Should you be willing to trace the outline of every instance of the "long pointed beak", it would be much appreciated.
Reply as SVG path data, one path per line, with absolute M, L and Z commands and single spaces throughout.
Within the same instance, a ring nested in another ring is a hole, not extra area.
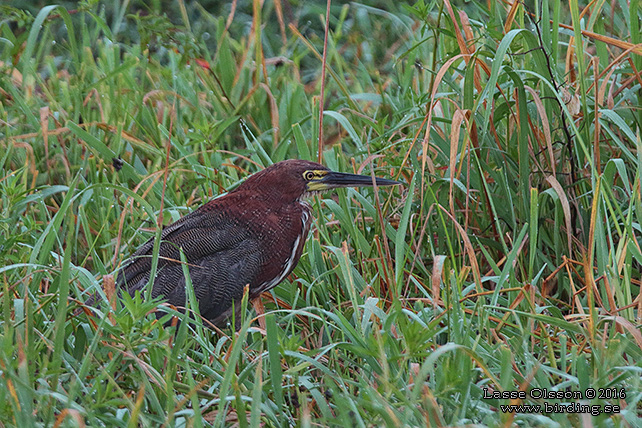
M 373 180 L 371 176 L 353 174 L 330 171 L 320 180 L 315 184 L 323 187 L 327 190 L 342 187 L 364 187 L 373 186 Z M 402 183 L 394 180 L 379 178 L 375 178 L 375 182 L 377 186 L 384 186 L 401 185 Z

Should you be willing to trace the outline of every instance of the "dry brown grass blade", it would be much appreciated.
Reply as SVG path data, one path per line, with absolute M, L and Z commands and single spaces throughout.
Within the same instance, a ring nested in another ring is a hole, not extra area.
M 230 12 L 227 18 L 225 28 L 225 33 L 227 33 L 234 19 L 235 13 L 237 6 L 238 0 L 232 0 L 230 7 Z
M 78 410 L 66 408 L 58 415 L 54 424 L 53 428 L 56 428 L 62 426 L 65 419 L 69 416 L 75 420 L 76 424 L 79 428 L 83 428 L 86 426 L 84 420 L 82 416 Z
M 107 300 L 110 304 L 112 310 L 116 312 L 116 285 L 115 280 L 113 275 L 109 274 L 107 275 L 103 275 L 103 289 L 107 298 Z M 113 313 L 109 312 L 109 319 L 113 326 L 117 323 L 114 318 Z
M 604 284 L 604 289 L 606 293 L 610 308 L 606 311 L 611 314 L 615 313 L 618 309 L 615 302 L 613 290 L 607 275 L 603 275 L 602 277 Z
M 279 23 L 279 27 L 281 34 L 282 42 L 284 46 L 287 44 L 287 39 L 284 20 L 283 11 L 281 0 L 274 0 L 275 11 L 277 16 L 277 19 Z
M 597 40 L 602 42 L 625 50 L 629 50 L 635 54 L 642 55 L 642 44 L 634 44 L 617 39 L 607 36 L 596 33 L 586 30 L 581 30 L 581 34 L 586 37 L 592 39 Z M 571 30 L 574 30 L 572 26 L 567 24 L 559 23 L 560 27 Z M 569 41 L 569 45 L 573 42 Z
M 468 16 L 465 12 L 460 10 L 459 15 L 460 19 L 466 39 L 466 44 L 470 53 L 473 54 L 476 50 L 474 34 Z M 483 68 L 490 76 L 490 70 L 484 62 L 477 57 L 473 57 L 474 71 L 473 77 L 475 88 L 480 92 L 483 90 L 481 82 L 481 78 L 479 68 Z
M 642 84 L 642 77 L 640 72 L 637 68 L 635 62 L 631 59 L 633 58 L 628 57 L 627 60 L 629 64 L 633 70 L 633 75 L 632 77 L 640 84 Z
M 467 14 L 462 10 L 458 11 L 459 16 L 462 26 L 462 28 L 466 37 L 466 44 L 468 49 L 471 54 L 476 51 L 474 34 Z
M 461 131 L 461 124 L 466 118 L 466 112 L 458 108 L 454 113 L 451 124 L 450 141 L 449 166 L 449 177 L 450 181 L 449 186 L 449 208 L 453 216 L 457 215 L 454 208 L 454 184 L 457 160 L 459 153 L 459 138 Z M 462 147 L 462 152 L 464 151 Z
M 584 271 L 585 275 L 585 281 L 587 285 L 589 316 L 589 323 L 590 327 L 589 332 L 591 336 L 591 340 L 593 338 L 595 322 L 593 309 L 595 297 L 599 297 L 599 293 L 594 293 L 595 281 L 593 268 L 594 264 L 595 230 L 597 220 L 599 203 L 600 199 L 598 196 L 600 195 L 601 180 L 597 178 L 594 193 L 593 191 L 594 197 L 592 202 L 589 233 L 588 238 L 588 245 L 583 257 L 585 265 Z
M 607 316 L 602 318 L 606 320 L 611 320 L 615 322 L 619 325 L 626 329 L 633 337 L 637 345 L 642 349 L 642 334 L 638 326 L 635 325 L 631 322 L 625 318 L 620 316 Z
M 146 104 L 148 101 L 156 99 L 160 100 L 164 96 L 170 96 L 176 99 L 178 99 L 186 103 L 186 104 L 194 109 L 194 105 L 183 96 L 179 94 L 174 91 L 166 90 L 155 89 L 148 92 L 143 96 L 143 104 Z M 171 103 L 174 104 L 175 100 Z
M 567 197 L 562 186 L 554 176 L 547 176 L 546 179 L 559 197 L 563 212 L 564 216 L 568 245 L 568 256 L 570 257 L 572 253 L 572 241 L 571 218 L 570 205 Z
M 574 37 L 570 36 L 568 44 L 566 51 L 565 60 L 565 73 L 568 77 L 567 78 L 567 84 L 574 85 L 576 78 L 576 74 L 574 65 L 575 63 L 573 59 L 575 51 L 575 46 Z
M 457 42 L 466 64 L 468 65 L 471 60 L 472 55 L 475 51 L 475 47 L 473 42 L 474 38 L 470 24 L 467 15 L 462 11 L 459 12 L 460 17 L 464 31 L 469 39 L 467 43 L 464 39 L 452 7 L 449 0 L 445 0 L 444 3 L 454 27 Z M 475 64 L 480 66 L 489 77 L 491 73 L 491 70 L 489 66 L 478 58 L 475 58 Z M 480 75 L 479 71 L 476 67 L 474 74 L 474 80 L 475 86 L 478 91 L 482 90 Z M 436 78 L 434 85 L 437 85 Z M 495 86 L 499 88 L 499 84 Z
M 566 271 L 569 282 L 569 286 L 572 292 L 571 301 L 571 308 L 570 313 L 574 315 L 577 307 L 578 316 L 584 317 L 585 315 L 584 309 L 582 303 L 579 298 L 579 293 L 575 285 L 574 276 L 574 270 L 572 266 L 573 261 L 566 256 L 562 256 L 563 261 L 564 259 L 563 267 Z
M 36 167 L 35 156 L 33 148 L 30 144 L 26 143 L 18 142 L 14 142 L 14 146 L 24 148 L 26 152 L 25 161 L 25 168 L 29 170 L 29 171 L 32 176 L 31 188 L 36 188 L 36 180 L 39 173 Z M 34 133 L 34 136 L 37 136 L 37 133 Z
M 116 289 L 114 276 L 109 274 L 107 275 L 103 275 L 103 289 L 107 298 L 107 300 L 110 304 L 112 309 L 116 311 Z
M 513 24 L 518 8 L 521 3 L 520 1 L 514 1 L 511 5 L 510 9 L 509 9 L 505 24 L 504 25 L 504 34 L 508 33 L 510 30 Z
M 470 54 L 467 46 L 458 23 L 453 9 L 451 4 L 449 0 L 444 0 L 444 6 L 446 7 L 449 16 L 453 25 L 454 29 L 455 36 L 461 53 L 466 55 Z M 468 64 L 471 59 L 467 56 L 464 61 Z M 435 82 L 435 86 L 437 85 Z
M 482 292 L 483 288 L 481 282 L 481 276 L 479 266 L 477 261 L 475 252 L 471 242 L 467 234 L 461 225 L 457 221 L 443 206 L 439 205 L 439 208 L 448 216 L 455 226 L 460 234 L 460 238 L 463 243 L 470 262 L 477 289 L 478 292 Z
M 254 70 L 253 81 L 255 87 L 260 81 L 261 71 L 263 63 L 263 54 L 261 36 L 261 14 L 263 3 L 261 0 L 253 0 L 253 5 L 252 26 L 250 32 L 250 42 L 254 42 L 255 56 L 254 60 L 257 68 Z
M 13 399 L 15 405 L 18 410 L 21 410 L 20 400 L 18 397 L 17 392 L 14 385 L 13 384 L 12 380 L 10 378 L 6 378 L 5 382 L 9 391 L 9 393 Z M 2 365 L 3 371 L 7 369 L 3 362 Z
M 593 86 L 602 79 L 602 84 L 601 82 L 599 95 L 600 97 L 600 101 L 599 105 L 602 105 L 604 98 L 605 90 L 607 83 L 611 80 L 611 76 L 615 70 L 616 66 L 622 61 L 625 60 L 630 61 L 630 57 L 629 54 L 633 52 L 636 48 L 642 50 L 642 44 L 635 45 L 631 45 L 631 47 L 620 54 L 607 65 L 599 74 L 593 81 L 587 90 L 591 90 Z M 631 77 L 635 79 L 639 79 L 639 76 L 637 74 Z M 621 85 L 625 87 L 629 85 L 623 82 Z M 608 73 L 608 75 L 604 80 L 602 78 Z M 613 108 L 610 105 L 609 108 Z
M 255 311 L 257 315 L 256 319 L 257 319 L 261 328 L 262 329 L 266 331 L 265 310 L 265 308 L 262 300 L 259 296 L 259 298 L 254 299 L 250 302 Z
M 626 50 L 630 50 L 638 55 L 642 55 L 642 44 L 637 44 L 637 45 L 611 37 L 600 34 L 587 30 L 581 29 L 581 34 L 586 37 L 591 39 L 600 41 L 609 45 L 617 47 Z M 559 27 L 569 30 L 574 31 L 573 26 L 566 24 L 558 23 Z M 593 1 L 582 11 L 580 18 L 589 11 L 589 8 Z M 532 18 L 536 18 L 535 14 L 527 10 L 526 13 L 529 14 Z M 569 45 L 573 44 L 573 40 L 569 40 Z M 550 24 L 554 24 L 554 20 L 550 20 Z M 594 9 L 591 13 L 598 13 Z
M 49 135 L 48 130 L 49 106 L 45 106 L 40 108 L 39 113 L 40 111 L 40 123 L 43 140 L 45 153 L 45 158 L 47 162 L 49 161 L 48 138 Z
M 94 98 L 97 105 L 98 105 L 101 122 L 105 122 L 105 118 L 104 111 L 102 103 L 100 99 L 100 95 L 97 89 L 93 87 L 85 98 L 83 102 L 83 106 L 86 106 L 89 102 L 92 97 Z
M 441 81 L 450 67 L 454 62 L 467 56 L 464 54 L 459 54 L 450 59 L 440 68 L 435 77 L 431 93 L 430 103 L 428 107 L 428 112 L 424 121 L 425 125 L 425 133 L 422 142 L 422 166 L 421 199 L 423 200 L 425 174 L 426 166 L 428 162 L 428 153 L 429 139 L 432 122 L 432 117 L 434 113 L 435 99 Z M 404 166 L 409 156 L 414 145 L 414 140 L 408 150 L 402 162 L 402 167 Z M 430 163 L 432 166 L 432 159 Z
M 509 317 L 513 314 L 512 311 L 516 309 L 526 296 L 531 290 L 531 285 L 527 283 L 524 287 L 520 288 L 520 292 L 514 300 L 510 303 L 509 308 L 510 310 L 506 312 L 502 318 L 501 322 L 497 325 L 496 330 L 498 333 L 502 329 Z M 524 238 L 523 243 L 528 242 Z
M 436 255 L 433 261 L 433 271 L 431 276 L 432 294 L 432 303 L 434 308 L 440 305 L 441 301 L 440 296 L 440 289 L 441 281 L 443 274 L 444 263 L 447 257 L 443 255 Z
M 637 323 L 638 325 L 642 324 L 642 287 L 640 287 L 637 299 L 637 315 L 638 313 L 637 319 Z
M 549 157 L 549 166 L 551 170 L 553 176 L 556 176 L 556 165 L 553 148 L 552 138 L 551 133 L 550 126 L 544 105 L 539 96 L 537 92 L 532 88 L 528 86 L 525 86 L 525 89 L 531 94 L 542 123 L 542 133 L 543 133 L 546 145 L 546 149 Z

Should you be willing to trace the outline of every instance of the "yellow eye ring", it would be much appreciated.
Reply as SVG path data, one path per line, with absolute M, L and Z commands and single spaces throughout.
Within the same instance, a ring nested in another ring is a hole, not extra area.
M 311 181 L 314 177 L 315 175 L 313 171 L 308 171 L 304 172 L 304 179 L 308 181 Z

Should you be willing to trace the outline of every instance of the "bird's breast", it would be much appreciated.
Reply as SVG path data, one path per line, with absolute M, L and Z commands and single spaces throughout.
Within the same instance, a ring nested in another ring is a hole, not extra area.
M 253 296 L 257 296 L 261 293 L 269 290 L 277 285 L 287 277 L 296 266 L 303 251 L 304 246 L 311 224 L 311 213 L 310 206 L 306 203 L 297 202 L 281 209 L 263 213 L 261 222 L 264 226 L 256 230 L 261 237 L 261 243 L 264 247 L 262 252 L 265 256 L 260 274 L 251 288 Z

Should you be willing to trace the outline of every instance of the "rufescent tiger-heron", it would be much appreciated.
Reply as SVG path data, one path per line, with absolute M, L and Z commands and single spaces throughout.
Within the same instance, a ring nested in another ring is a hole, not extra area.
M 245 286 L 249 284 L 249 299 L 256 299 L 262 292 L 272 289 L 291 273 L 300 259 L 311 224 L 311 208 L 306 199 L 316 193 L 342 187 L 358 187 L 373 186 L 373 179 L 369 176 L 335 172 L 318 163 L 302 160 L 284 160 L 252 175 L 236 189 L 212 200 L 162 230 L 157 269 L 151 292 L 151 298 L 161 297 L 170 304 L 183 309 L 186 303 L 186 282 L 181 261 L 181 248 L 187 263 L 191 280 L 201 316 L 218 326 L 223 326 L 235 307 L 239 309 Z M 154 243 L 153 237 L 140 247 L 124 265 L 117 278 L 118 287 L 133 296 L 138 289 L 142 291 L 149 281 Z M 388 186 L 402 184 L 389 179 L 375 178 L 376 186 Z

